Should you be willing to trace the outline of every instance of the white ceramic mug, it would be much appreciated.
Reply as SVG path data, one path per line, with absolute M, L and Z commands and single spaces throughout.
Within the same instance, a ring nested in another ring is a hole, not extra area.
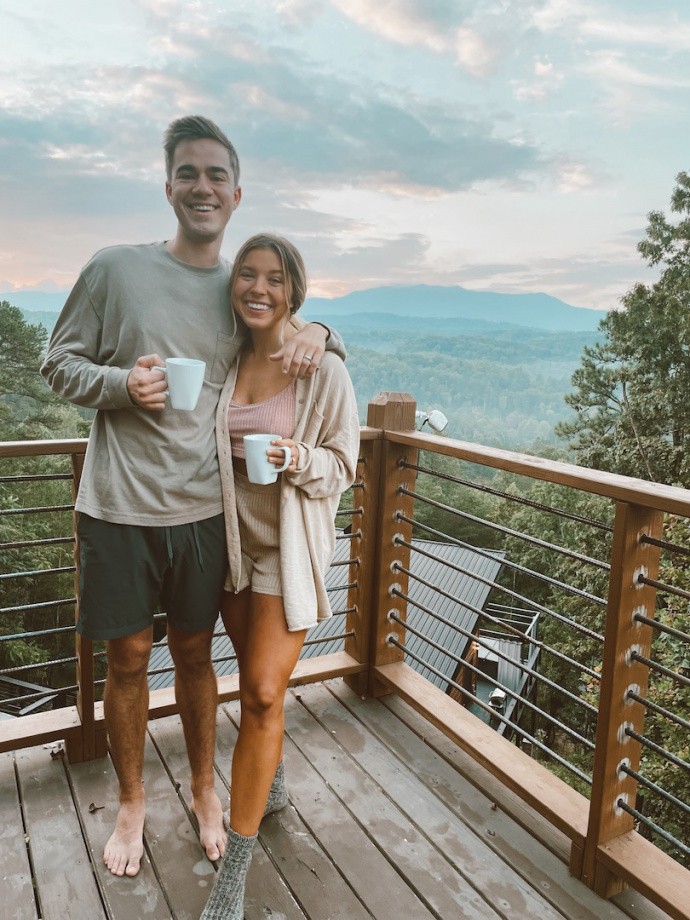
M 196 408 L 203 384 L 206 365 L 204 361 L 188 358 L 167 358 L 165 367 L 155 366 L 151 369 L 160 371 L 166 374 L 171 407 L 175 409 L 191 411 Z
M 244 436 L 245 457 L 248 477 L 251 482 L 259 484 L 269 484 L 275 482 L 279 473 L 285 470 L 290 464 L 292 457 L 290 446 L 272 446 L 271 441 L 280 439 L 280 435 L 268 434 L 253 434 Z M 285 460 L 282 466 L 276 466 L 268 459 L 267 452 L 269 448 L 285 452 Z

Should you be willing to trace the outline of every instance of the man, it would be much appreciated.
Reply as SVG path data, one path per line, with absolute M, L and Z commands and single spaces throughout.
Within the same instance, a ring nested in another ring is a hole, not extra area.
M 178 220 L 175 237 L 164 243 L 112 247 L 98 252 L 82 271 L 54 329 L 42 373 L 53 390 L 74 403 L 98 409 L 92 428 L 77 502 L 80 569 L 79 633 L 89 638 L 106 640 L 108 667 L 104 703 L 110 749 L 120 785 L 120 805 L 114 831 L 104 850 L 104 863 L 114 875 L 137 875 L 143 853 L 144 793 L 142 782 L 144 745 L 148 711 L 147 668 L 152 645 L 153 615 L 158 606 L 167 613 L 168 644 L 175 666 L 175 688 L 192 774 L 192 805 L 198 820 L 202 845 L 211 861 L 223 855 L 225 844 L 221 804 L 214 790 L 213 763 L 217 685 L 211 661 L 211 641 L 227 564 L 214 426 L 216 402 L 241 340 L 228 299 L 228 265 L 219 258 L 224 229 L 241 200 L 238 159 L 232 144 L 213 122 L 197 116 L 174 120 L 165 135 L 166 194 Z M 157 368 L 171 355 L 205 360 L 207 376 L 195 411 L 177 411 L 168 405 L 165 375 Z M 317 369 L 329 331 L 318 324 L 307 324 L 276 356 L 286 373 L 302 376 Z M 328 345 L 343 354 L 339 337 L 331 335 Z

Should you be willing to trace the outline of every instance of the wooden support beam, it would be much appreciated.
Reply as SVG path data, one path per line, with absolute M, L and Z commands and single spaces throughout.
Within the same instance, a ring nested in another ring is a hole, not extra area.
M 375 490 L 370 503 L 370 519 L 366 524 L 369 542 L 373 533 L 374 553 L 368 556 L 366 563 L 372 567 L 371 583 L 373 587 L 370 597 L 371 608 L 368 612 L 370 623 L 370 641 L 369 660 L 372 667 L 403 660 L 403 651 L 389 644 L 388 637 L 393 634 L 403 643 L 405 636 L 404 627 L 387 619 L 390 611 L 394 611 L 404 620 L 406 613 L 406 602 L 390 593 L 395 584 L 403 592 L 407 591 L 407 577 L 392 569 L 396 561 L 409 568 L 409 550 L 394 543 L 398 534 L 409 542 L 412 535 L 412 527 L 396 519 L 398 510 L 410 518 L 413 513 L 413 499 L 399 494 L 401 484 L 413 490 L 416 477 L 415 471 L 401 468 L 400 461 L 404 459 L 415 464 L 419 452 L 413 448 L 402 448 L 386 440 L 385 432 L 414 430 L 416 402 L 408 393 L 381 393 L 369 403 L 367 425 L 382 430 L 383 436 L 378 457 L 378 467 L 371 475 L 371 489 Z M 390 692 L 384 685 L 377 681 L 375 671 L 370 669 L 366 695 L 375 696 Z
M 81 722 L 81 730 L 79 735 L 71 735 L 66 741 L 66 753 L 71 763 L 83 762 L 104 756 L 107 752 L 107 740 L 104 728 L 96 728 L 94 709 L 95 701 L 95 681 L 93 651 L 93 642 L 75 633 L 76 655 L 76 673 L 77 693 L 76 706 Z M 78 618 L 80 587 L 80 556 L 77 529 L 78 511 L 73 513 L 73 529 L 75 537 L 74 554 L 75 571 L 74 582 L 76 602 L 75 607 L 75 624 Z M 76 500 L 82 475 L 85 453 L 72 453 L 72 498 Z
M 58 709 L 40 712 L 14 719 L 0 720 L 0 753 L 62 740 L 78 744 L 81 727 L 80 719 L 76 707 L 66 707 Z
M 610 867 L 599 859 L 601 845 L 633 830 L 633 818 L 617 805 L 621 799 L 631 807 L 635 806 L 637 782 L 621 770 L 623 763 L 637 771 L 640 763 L 640 744 L 625 734 L 626 725 L 642 732 L 644 719 L 644 706 L 627 698 L 627 693 L 631 688 L 640 696 L 646 696 L 649 668 L 630 657 L 634 651 L 648 658 L 653 637 L 653 628 L 635 622 L 634 615 L 638 611 L 649 618 L 654 618 L 656 597 L 655 588 L 638 583 L 640 573 L 655 580 L 658 574 L 659 548 L 640 542 L 643 535 L 660 538 L 662 525 L 662 513 L 637 505 L 618 503 L 615 518 L 606 624 L 589 823 L 584 850 L 573 849 L 570 870 L 603 897 L 611 897 L 623 888 L 623 879 L 611 872 Z
M 356 485 L 353 489 L 354 512 L 352 518 L 351 558 L 357 561 L 349 566 L 349 583 L 354 586 L 348 589 L 347 602 L 346 631 L 354 634 L 345 640 L 344 650 L 356 660 L 366 665 L 366 672 L 346 677 L 346 682 L 354 692 L 361 696 L 367 695 L 372 625 L 372 613 L 375 609 L 376 584 L 375 580 L 377 548 L 376 518 L 382 445 L 381 432 L 376 430 L 376 438 L 361 439 Z
M 690 920 L 690 871 L 635 831 L 630 831 L 600 845 L 597 854 L 597 862 L 615 877 L 619 877 L 641 894 L 648 898 L 674 920 Z

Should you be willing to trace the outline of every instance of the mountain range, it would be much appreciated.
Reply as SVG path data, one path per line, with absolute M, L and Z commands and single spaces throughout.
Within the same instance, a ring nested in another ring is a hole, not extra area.
M 543 293 L 519 294 L 469 290 L 458 286 L 415 285 L 378 287 L 350 293 L 334 299 L 310 298 L 305 302 L 304 317 L 343 318 L 357 314 L 385 314 L 403 317 L 422 317 L 428 320 L 439 319 L 458 319 L 478 321 L 483 324 L 492 323 L 508 324 L 552 331 L 595 331 L 607 312 L 574 307 L 559 299 Z
M 457 286 L 414 285 L 377 287 L 354 292 L 331 299 L 315 297 L 307 299 L 301 314 L 307 319 L 317 319 L 332 323 L 338 328 L 350 326 L 395 326 L 418 332 L 422 327 L 419 320 L 428 321 L 441 320 L 428 330 L 439 331 L 439 325 L 458 333 L 489 328 L 493 323 L 559 332 L 594 332 L 607 312 L 574 307 L 559 299 L 543 293 L 523 294 L 474 291 Z M 66 292 L 21 291 L 0 294 L 0 300 L 5 300 L 25 311 L 27 320 L 44 324 L 51 329 L 66 297 Z

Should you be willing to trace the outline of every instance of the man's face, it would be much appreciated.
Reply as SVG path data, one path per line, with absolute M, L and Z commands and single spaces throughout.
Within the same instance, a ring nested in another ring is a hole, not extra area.
M 186 140 L 178 144 L 174 152 L 171 180 L 166 183 L 166 195 L 175 212 L 184 237 L 191 243 L 206 244 L 221 239 L 225 228 L 235 208 L 239 205 L 241 190 L 236 186 L 228 152 L 223 145 L 213 139 Z

